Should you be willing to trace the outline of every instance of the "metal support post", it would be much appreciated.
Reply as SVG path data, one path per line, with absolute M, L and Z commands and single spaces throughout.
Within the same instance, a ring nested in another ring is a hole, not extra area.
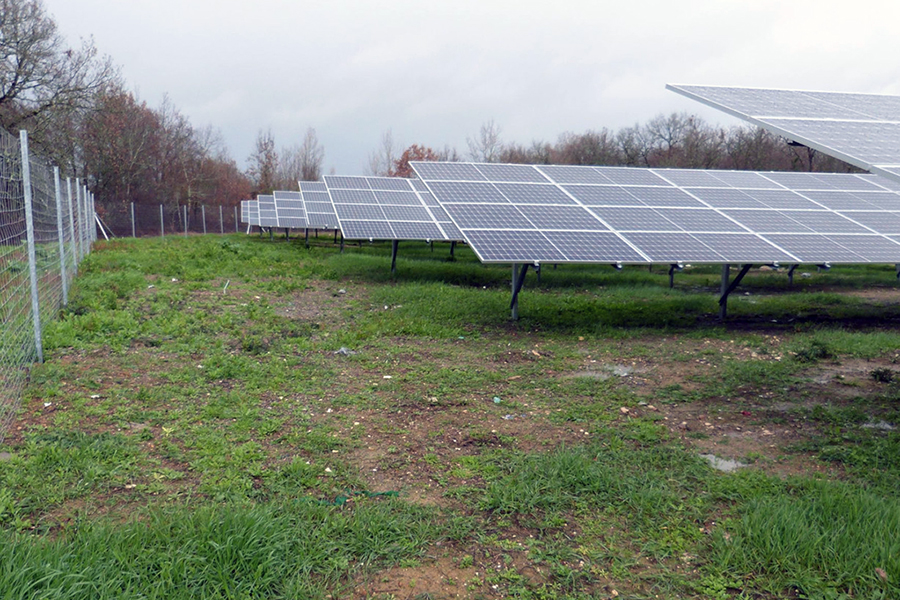
M 201 213 L 203 224 L 203 234 L 206 235 L 207 233 L 206 217 L 205 210 L 205 205 L 201 205 Z
M 57 229 L 59 248 L 60 269 L 62 293 L 62 303 L 64 307 L 68 304 L 68 286 L 66 264 L 65 241 L 65 235 L 63 223 L 62 204 L 62 195 L 59 168 L 54 165 L 54 178 L 55 196 L 57 219 Z
M 517 267 L 518 265 L 514 263 L 512 273 L 512 297 L 510 305 L 511 313 L 511 318 L 514 320 L 518 320 L 519 316 L 518 311 L 518 296 L 523 286 L 528 267 L 528 263 L 523 264 L 520 272 Z
M 164 229 L 164 208 L 163 204 L 160 204 L 160 221 L 161 231 L 160 236 L 163 237 L 165 236 Z
M 234 208 L 235 232 L 239 234 L 239 228 L 238 209 L 236 205 Z
M 720 311 L 720 319 L 724 321 L 727 315 L 727 298 L 738 286 L 744 277 L 749 271 L 752 266 L 751 264 L 744 264 L 740 272 L 729 285 L 729 280 L 730 265 L 726 264 L 722 268 L 721 294 L 719 299 Z
M 450 256 L 451 260 L 455 259 L 455 250 L 457 242 L 455 241 L 451 241 L 450 250 Z
M 36 265 L 36 257 L 31 178 L 27 131 L 20 130 L 20 139 L 25 208 L 27 246 L 30 280 L 33 323 L 36 349 L 38 361 L 42 363 L 43 358 L 41 328 L 38 289 L 38 283 Z
M 76 196 L 77 218 L 78 225 L 77 230 L 76 259 L 80 262 L 84 255 L 84 236 L 85 224 L 84 207 L 81 194 L 82 190 L 81 186 L 80 179 L 76 177 L 75 182 Z
M 132 238 L 136 238 L 135 214 L 134 202 L 131 202 L 130 205 L 131 218 L 132 232 Z
M 399 240 L 395 239 L 392 242 L 392 251 L 391 268 L 391 272 L 393 275 L 396 271 L 396 261 L 398 250 Z
M 74 211 L 72 193 L 71 178 L 67 178 L 67 197 L 69 221 L 69 238 L 72 246 L 73 266 L 73 274 L 77 275 L 78 270 L 77 245 L 75 236 L 74 217 Z
M 223 206 L 219 205 L 220 228 L 220 234 L 224 235 L 224 229 L 223 210 Z
M 793 276 L 794 272 L 797 268 L 799 265 L 795 264 L 790 267 L 788 272 L 789 284 L 792 288 L 793 282 Z M 900 267 L 898 267 L 898 278 L 900 278 Z
M 185 236 L 189 235 L 188 234 L 188 209 L 187 205 L 184 205 L 183 208 L 184 233 Z

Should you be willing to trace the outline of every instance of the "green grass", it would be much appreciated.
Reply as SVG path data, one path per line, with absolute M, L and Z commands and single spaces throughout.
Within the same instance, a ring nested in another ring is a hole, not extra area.
M 754 578 L 751 584 L 775 593 L 794 588 L 804 598 L 897 598 L 900 589 L 900 499 L 884 497 L 844 485 L 823 482 L 802 487 L 791 494 L 754 498 L 740 508 L 740 516 L 728 522 L 715 539 L 711 557 L 717 569 L 723 568 L 736 580 Z
M 350 512 L 311 502 L 274 503 L 269 505 L 155 509 L 126 524 L 86 520 L 54 539 L 4 533 L 0 551 L 0 597 L 5 599 L 56 598 L 93 600 L 132 597 L 168 599 L 239 598 L 328 598 L 357 576 L 382 565 L 421 555 L 429 545 L 452 532 L 436 523 L 435 512 L 392 500 L 360 501 Z
M 389 244 L 348 245 L 342 254 L 329 238 L 292 242 L 228 234 L 102 243 L 82 262 L 69 305 L 44 333 L 47 362 L 33 368 L 20 422 L 0 461 L 0 598 L 198 597 L 209 598 L 347 597 L 361 582 L 374 585 L 403 572 L 421 578 L 434 563 L 462 582 L 471 598 L 607 598 L 615 588 L 622 597 L 777 598 L 800 594 L 810 598 L 897 597 L 896 522 L 900 447 L 896 430 L 863 426 L 899 423 L 896 308 L 842 292 L 894 282 L 893 267 L 837 268 L 788 284 L 784 273 L 751 272 L 729 306 L 730 321 L 717 322 L 718 267 L 686 268 L 669 290 L 667 270 L 599 265 L 545 265 L 540 280 L 530 272 L 520 302 L 521 321 L 509 321 L 510 267 L 482 265 L 465 246 L 449 261 L 447 246 L 403 243 L 396 275 L 389 272 Z M 713 431 L 679 431 L 677 411 L 698 408 L 705 419 L 751 412 L 740 424 L 753 429 L 796 422 L 803 435 L 774 458 L 756 453 L 753 467 L 729 475 L 715 472 L 690 444 L 729 441 Z M 845 382 L 860 397 L 824 395 L 812 376 L 851 361 L 872 363 L 863 381 Z M 782 459 L 834 472 L 841 482 L 779 475 Z M 641 368 L 626 376 L 609 376 L 612 366 L 633 363 Z M 400 498 L 366 497 L 383 491 Z

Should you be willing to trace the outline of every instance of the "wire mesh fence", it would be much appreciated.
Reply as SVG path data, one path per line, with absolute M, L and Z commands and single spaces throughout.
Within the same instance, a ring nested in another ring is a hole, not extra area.
M 3 323 L 3 334 L 0 338 L 0 443 L 4 439 L 11 420 L 17 411 L 30 366 L 43 359 L 42 325 L 50 321 L 68 300 L 68 287 L 82 258 L 88 253 L 95 238 L 92 196 L 79 180 L 61 179 L 58 168 L 28 151 L 27 135 L 23 132 L 18 138 L 0 129 L 0 317 Z
M 131 204 L 103 205 L 98 212 L 103 225 L 112 236 L 121 237 L 137 237 L 185 234 L 215 234 L 236 233 L 241 230 L 239 207 L 235 205 L 227 205 L 141 204 Z

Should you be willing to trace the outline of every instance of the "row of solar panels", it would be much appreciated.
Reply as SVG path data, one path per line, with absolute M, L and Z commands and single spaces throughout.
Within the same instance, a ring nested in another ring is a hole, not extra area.
M 900 263 L 900 97 L 835 93 L 669 85 L 671 89 L 868 170 L 876 175 L 638 169 L 632 168 L 413 162 L 418 180 L 326 176 L 324 183 L 301 183 L 300 192 L 280 193 L 247 203 L 245 222 L 266 227 L 338 227 L 347 239 L 439 239 L 467 241 L 483 262 L 749 263 L 772 262 L 797 263 Z
M 243 222 L 264 227 L 340 229 L 346 239 L 393 240 L 460 240 L 468 242 L 483 262 L 557 263 L 570 262 L 667 263 L 781 262 L 786 263 L 900 263 L 900 183 L 876 175 L 629 168 L 422 162 L 412 164 L 420 179 L 326 176 L 324 182 L 301 182 L 299 192 L 280 192 L 242 203 Z
M 344 238 L 354 240 L 431 240 L 463 241 L 462 235 L 421 181 L 397 178 L 325 176 L 325 182 L 299 182 L 300 192 L 275 191 L 271 196 L 261 195 L 255 200 L 242 201 L 241 206 L 242 222 L 262 227 L 340 230 Z

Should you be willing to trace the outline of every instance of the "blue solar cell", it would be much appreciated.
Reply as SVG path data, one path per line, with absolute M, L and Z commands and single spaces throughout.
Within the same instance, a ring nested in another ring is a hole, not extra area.
M 539 172 L 531 165 L 487 164 L 479 164 L 475 167 L 488 181 L 497 182 L 523 182 L 548 183 L 548 179 Z
M 431 190 L 439 196 L 439 200 L 443 203 L 451 202 L 460 203 L 495 203 L 508 204 L 508 200 L 490 183 L 455 182 L 434 181 L 430 183 Z
M 408 192 L 412 190 L 411 180 L 403 178 L 389 177 L 370 177 L 366 179 L 369 186 L 372 190 L 397 191 L 404 191 Z
M 551 206 L 529 205 L 518 205 L 518 210 L 532 223 L 533 227 L 541 231 L 556 230 L 592 230 L 596 231 L 609 229 L 594 216 L 582 207 L 574 206 Z
M 471 230 L 466 233 L 467 240 L 483 262 L 541 262 L 545 263 L 566 262 L 566 256 L 539 232 L 528 230 Z
M 370 188 L 366 177 L 356 176 L 335 176 L 325 175 L 325 181 L 327 186 L 330 190 L 339 189 L 369 190 Z
M 494 186 L 508 199 L 517 204 L 547 204 L 574 205 L 577 203 L 558 187 L 554 185 L 530 184 L 520 184 L 498 183 Z
M 565 255 L 568 261 L 577 262 L 608 262 L 643 263 L 648 260 L 613 232 L 581 232 L 569 232 L 549 231 L 544 234 L 550 242 Z
M 437 162 L 418 162 L 412 161 L 410 164 L 416 172 L 420 178 L 430 181 L 485 181 L 485 177 L 471 164 L 465 163 Z
M 551 180 L 560 184 L 612 184 L 613 182 L 593 167 L 587 166 L 561 166 L 539 165 L 535 167 L 543 173 Z
M 465 204 L 444 203 L 444 207 L 459 227 L 463 229 L 475 228 L 480 229 L 515 229 L 520 230 L 533 229 L 531 224 L 513 205 Z
M 616 186 L 574 185 L 567 185 L 561 187 L 583 204 L 587 206 L 647 206 L 627 191 L 627 189 Z

